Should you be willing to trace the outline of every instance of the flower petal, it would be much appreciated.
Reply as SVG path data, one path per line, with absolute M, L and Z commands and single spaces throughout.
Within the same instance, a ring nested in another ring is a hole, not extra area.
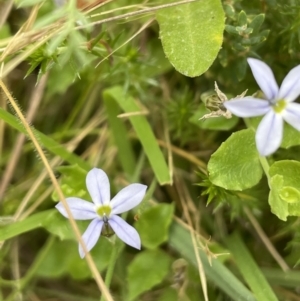
M 267 156 L 275 152 L 279 147 L 281 143 L 283 134 L 283 119 L 281 115 L 276 113 L 272 110 L 266 114 L 260 123 L 257 129 L 256 136 L 256 140 L 257 148 L 259 152 L 262 156 Z
M 147 187 L 146 185 L 138 184 L 132 184 L 124 188 L 112 199 L 110 204 L 112 208 L 112 212 L 111 213 L 112 215 L 117 214 L 119 214 L 127 211 L 133 208 L 139 204 L 142 201 L 146 191 Z
M 298 66 L 292 69 L 287 75 L 284 79 L 280 88 L 279 92 L 278 99 L 283 99 L 289 102 L 293 101 L 299 96 L 300 92 L 300 65 L 298 65 Z
M 75 220 L 88 220 L 93 219 L 97 217 L 97 213 L 95 211 L 95 206 L 93 203 L 74 197 L 70 197 L 66 199 L 66 201 L 69 206 L 73 216 Z M 66 210 L 64 207 L 62 202 L 59 202 L 55 207 L 61 214 L 67 218 L 68 218 L 68 215 Z
M 285 109 L 282 113 L 282 115 L 285 121 L 291 125 L 293 127 L 299 131 L 300 131 L 300 104 L 292 102 L 293 103 L 288 103 L 286 108 Z
M 84 241 L 88 251 L 89 251 L 94 247 L 98 240 L 100 236 L 101 232 L 104 222 L 96 218 L 90 223 L 88 227 L 84 233 L 82 237 L 83 241 Z M 82 258 L 86 255 L 85 254 L 81 245 L 79 243 L 79 253 L 81 258 Z
M 272 100 L 275 99 L 278 93 L 278 86 L 274 77 L 274 75 L 272 71 L 268 65 L 261 61 L 253 58 L 248 58 L 247 60 L 250 67 L 252 71 L 254 77 L 261 90 L 262 90 L 268 100 Z
M 108 222 L 115 233 L 122 241 L 131 246 L 135 248 L 140 250 L 141 248 L 141 242 L 140 237 L 137 231 L 120 217 L 116 215 L 112 215 L 114 216 L 111 216 Z
M 251 117 L 263 115 L 267 113 L 271 108 L 271 107 L 268 101 L 263 100 L 250 97 L 245 97 L 247 98 L 238 99 L 234 99 L 227 101 L 225 101 L 223 105 L 232 113 L 237 116 L 242 117 Z
M 110 200 L 110 186 L 108 178 L 106 174 L 103 170 L 95 168 L 92 169 L 92 170 L 88 172 L 86 179 L 86 185 L 89 192 L 92 198 L 93 202 L 97 205 L 101 205 L 108 204 Z

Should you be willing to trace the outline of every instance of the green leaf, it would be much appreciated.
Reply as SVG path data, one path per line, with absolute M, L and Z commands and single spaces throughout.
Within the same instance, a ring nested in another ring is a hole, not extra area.
M 16 0 L 16 5 L 17 3 L 18 7 L 21 7 L 32 6 L 40 3 L 44 0 Z
M 293 187 L 285 186 L 287 187 L 283 187 L 280 192 L 280 197 L 285 201 L 289 203 L 298 203 L 300 200 L 300 191 Z
M 260 181 L 263 173 L 255 143 L 254 133 L 252 129 L 247 129 L 232 134 L 219 148 L 211 157 L 208 164 L 209 178 L 212 183 L 223 188 L 233 190 L 242 190 L 253 187 L 255 185 Z
M 162 152 L 159 147 L 150 125 L 147 120 L 144 116 L 139 115 L 128 117 L 142 145 L 147 156 L 154 173 L 158 181 L 161 185 L 166 184 L 170 184 L 172 181 L 170 175 L 169 170 Z M 140 108 L 132 97 L 126 95 L 125 91 L 120 87 L 116 86 L 116 87 L 111 88 L 104 91 L 103 96 L 106 102 L 109 101 L 116 101 L 123 110 L 124 112 L 128 113 L 135 112 L 139 112 Z M 118 150 L 122 152 L 122 149 Z
M 60 180 L 60 185 L 62 190 L 65 197 L 73 197 L 75 196 L 86 200 L 91 198 L 90 197 L 90 196 L 87 192 L 86 183 L 85 185 L 85 180 L 87 173 L 87 171 L 83 169 L 76 164 L 75 165 L 67 166 L 61 166 L 56 168 L 62 175 L 61 179 Z M 55 201 L 60 201 L 55 190 L 52 195 L 52 199 Z
M 171 288 L 167 288 L 163 290 L 162 294 L 159 298 L 158 301 L 171 301 L 178 300 L 178 293 L 175 289 L 170 287 Z
M 270 168 L 269 173 L 271 177 L 271 192 L 269 198 L 269 202 L 273 213 L 277 215 L 280 219 L 285 220 L 288 215 L 293 216 L 300 216 L 300 162 L 291 160 L 282 160 L 274 163 Z
M 255 296 L 257 301 L 279 301 L 265 278 L 262 272 L 254 260 L 250 253 L 237 233 L 235 233 L 228 238 L 227 241 L 230 250 L 236 263 L 236 265 L 242 274 L 247 283 L 253 292 Z
M 247 25 L 247 16 L 246 14 L 243 10 L 239 13 L 238 18 L 238 22 L 240 26 L 244 26 Z
M 237 301 L 256 301 L 252 294 L 236 276 L 223 264 L 217 259 L 212 258 L 212 264 L 208 263 L 207 254 L 203 250 L 199 249 L 198 251 L 202 262 L 205 273 L 208 279 L 213 283 L 220 289 L 226 293 L 232 300 Z M 190 234 L 190 232 L 180 224 L 174 221 L 171 226 L 170 231 L 169 244 L 187 260 L 193 264 L 197 269 L 198 266 Z
M 164 242 L 168 240 L 169 227 L 171 223 L 173 215 L 174 210 L 174 206 L 169 204 L 160 204 L 150 208 L 143 212 L 139 220 L 134 224 L 141 237 L 142 245 L 150 249 L 154 249 Z
M 90 165 L 78 156 L 68 151 L 64 147 L 48 136 L 40 132 L 33 128 L 33 131 L 39 143 L 49 151 L 63 159 L 68 162 L 72 164 L 76 164 L 85 170 L 90 170 Z M 22 133 L 27 134 L 26 130 L 20 122 L 20 120 L 8 112 L 0 108 L 0 118 L 8 124 Z
M 284 125 L 283 139 L 281 145 L 282 148 L 291 148 L 289 147 L 300 145 L 300 135 L 299 131 L 298 131 L 291 126 L 285 122 Z M 256 129 L 261 121 L 262 119 L 262 117 L 254 117 L 256 118 L 251 118 L 251 125 Z
M 108 121 L 114 137 L 115 143 L 118 149 L 123 151 L 119 151 L 118 154 L 123 169 L 127 174 L 132 175 L 134 174 L 135 166 L 135 160 L 134 155 L 126 129 L 124 124 L 120 118 L 117 118 L 117 116 L 120 112 L 120 108 L 118 104 L 114 101 L 113 101 L 108 97 L 104 97 L 104 102 L 108 116 Z
M 57 211 L 55 209 L 51 209 L 34 214 L 21 221 L 2 227 L 0 227 L 0 241 L 3 241 L 14 237 L 27 232 L 43 226 L 44 221 L 55 211 Z
M 203 74 L 211 65 L 215 59 L 221 47 L 223 39 L 223 34 L 225 17 L 222 7 L 221 1 L 217 0 L 212 0 L 208 1 L 199 1 L 160 10 L 155 14 L 160 27 L 160 36 L 165 54 L 176 70 L 187 76 L 194 77 Z
M 265 18 L 265 14 L 258 14 L 260 15 L 256 15 L 249 25 L 249 27 L 253 28 L 253 30 L 252 34 L 257 35 L 259 31 L 261 26 L 263 23 Z
M 270 188 L 269 199 L 268 201 L 271 208 L 271 212 L 276 215 L 279 219 L 286 221 L 289 214 L 288 209 L 288 203 L 283 201 L 280 197 L 280 193 L 283 185 L 283 176 L 279 175 L 274 175 L 271 179 L 269 185 L 270 183 Z
M 153 251 L 146 251 L 142 252 L 135 257 L 128 267 L 128 299 L 129 301 L 133 300 L 142 293 L 147 291 L 156 285 L 161 283 L 168 274 L 170 269 L 171 262 L 171 258 L 163 252 L 159 250 Z
M 42 226 L 49 232 L 57 236 L 62 240 L 66 240 L 67 239 L 72 240 L 76 240 L 75 235 L 73 230 L 68 219 L 63 216 L 55 209 L 53 209 L 43 221 Z M 85 231 L 87 227 L 90 222 L 89 220 L 85 221 L 77 220 L 76 222 L 79 229 L 82 234 Z
M 284 132 L 283 139 L 281 145 L 282 148 L 288 148 L 294 146 L 300 145 L 300 135 L 299 131 L 298 131 L 291 126 L 289 124 L 285 123 L 284 128 Z
M 74 241 L 67 240 L 65 241 L 55 241 L 48 253 L 46 257 L 41 263 L 37 271 L 38 276 L 56 278 L 65 275 L 70 275 L 74 279 L 81 279 L 92 278 L 91 272 L 85 260 L 82 260 L 79 256 L 78 247 L 78 243 Z M 114 246 L 105 238 L 101 238 L 95 246 L 91 251 L 91 254 L 98 269 L 100 271 L 104 270 L 108 265 L 110 259 L 110 255 Z
M 231 119 L 227 119 L 223 116 L 215 118 L 209 118 L 205 120 L 198 120 L 206 114 L 210 113 L 210 111 L 206 108 L 204 104 L 200 104 L 200 105 L 194 114 L 189 120 L 192 123 L 196 125 L 200 128 L 202 129 L 215 130 L 229 130 L 233 128 L 237 123 L 239 119 L 238 117 L 234 116 L 233 115 Z

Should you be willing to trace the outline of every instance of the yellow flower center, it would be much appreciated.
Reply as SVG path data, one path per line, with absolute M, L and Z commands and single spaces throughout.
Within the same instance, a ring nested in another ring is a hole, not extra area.
M 273 109 L 276 113 L 281 113 L 285 108 L 287 104 L 285 100 L 283 99 L 282 99 L 278 101 L 274 104 Z
M 111 212 L 111 207 L 107 205 L 104 205 L 96 209 L 97 214 L 102 217 L 107 216 L 105 217 L 109 217 Z

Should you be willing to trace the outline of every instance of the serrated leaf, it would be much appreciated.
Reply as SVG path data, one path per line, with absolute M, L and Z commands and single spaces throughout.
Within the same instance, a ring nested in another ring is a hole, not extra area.
M 128 300 L 130 301 L 135 299 L 136 297 L 150 289 L 154 286 L 161 283 L 168 273 L 170 269 L 171 258 L 163 252 L 159 250 L 154 251 L 145 251 L 137 255 L 128 267 Z
M 143 212 L 139 220 L 134 224 L 141 237 L 142 245 L 150 249 L 154 249 L 164 242 L 168 241 L 168 235 L 169 229 L 173 216 L 174 206 L 169 204 L 160 204 L 150 208 Z
M 255 143 L 255 134 L 252 129 L 247 129 L 232 134 L 219 148 L 211 157 L 208 164 L 209 178 L 212 183 L 223 188 L 233 190 L 243 190 L 252 187 L 258 183 L 261 178 L 263 173 Z
M 215 59 L 221 47 L 223 36 L 224 24 L 225 18 L 220 0 L 212 0 L 208 1 L 199 1 L 160 10 L 155 14 L 160 27 L 160 36 L 165 54 L 176 70 L 187 76 L 194 77 L 203 74 L 211 65 Z

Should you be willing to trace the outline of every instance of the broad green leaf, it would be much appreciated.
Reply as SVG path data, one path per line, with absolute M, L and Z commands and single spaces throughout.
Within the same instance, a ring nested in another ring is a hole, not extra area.
M 76 240 L 75 235 L 70 223 L 68 219 L 63 216 L 55 209 L 53 209 L 51 213 L 47 216 L 43 222 L 42 226 L 49 232 L 57 236 L 62 240 L 66 240 L 67 239 L 72 240 Z M 83 233 L 86 229 L 90 222 L 89 220 L 84 221 L 78 220 L 77 219 L 76 223 L 81 233 Z
M 48 136 L 34 129 L 33 130 L 40 144 L 49 151 L 63 159 L 71 164 L 76 164 L 85 170 L 90 170 L 90 165 L 78 156 L 68 151 L 64 147 Z M 21 125 L 20 120 L 8 112 L 0 108 L 0 118 L 8 124 L 17 130 L 22 133 L 27 134 L 25 128 Z
M 168 238 L 169 228 L 173 216 L 174 206 L 169 204 L 159 204 L 144 211 L 140 217 L 140 219 L 135 223 L 135 227 L 139 233 L 141 237 L 142 245 L 150 249 L 154 249 L 164 242 L 166 242 Z
M 270 168 L 269 173 L 273 181 L 279 181 L 275 180 L 282 176 L 281 185 L 275 185 L 279 183 L 271 184 L 271 192 L 276 190 L 276 204 L 276 208 L 271 201 L 273 201 L 275 196 L 271 197 L 271 193 L 269 200 L 272 210 L 280 219 L 286 220 L 286 215 L 295 216 L 300 216 L 300 162 L 291 160 L 282 160 L 274 163 Z M 285 209 L 282 213 L 282 208 L 287 208 L 288 214 Z M 282 204 L 279 203 L 282 202 Z
M 239 119 L 235 116 L 231 116 L 233 117 L 231 119 L 227 119 L 223 116 L 215 118 L 209 118 L 205 120 L 198 120 L 206 114 L 210 113 L 210 111 L 206 108 L 204 104 L 200 104 L 200 105 L 194 114 L 189 120 L 191 123 L 196 124 L 199 128 L 203 129 L 214 130 L 229 130 L 233 128 L 237 123 Z
M 298 203 L 300 200 L 300 191 L 293 187 L 286 186 L 282 188 L 280 192 L 280 197 L 285 201 L 289 203 Z
M 252 129 L 246 129 L 232 134 L 219 148 L 211 157 L 208 164 L 209 178 L 213 184 L 231 190 L 242 190 L 253 187 L 255 185 L 260 181 L 263 173 L 255 143 L 254 135 L 255 135 Z
M 271 212 L 276 215 L 279 219 L 286 221 L 289 214 L 288 209 L 288 203 L 284 201 L 280 198 L 280 193 L 282 189 L 283 185 L 283 176 L 279 175 L 274 175 L 271 179 L 269 185 L 270 183 L 270 188 L 269 199 L 268 201 L 271 208 Z
M 257 264 L 239 236 L 236 232 L 227 239 L 227 243 L 231 252 L 236 263 L 237 268 L 239 269 L 245 280 L 253 292 L 255 296 L 257 301 L 278 301 L 277 297 L 271 288 Z
M 37 273 L 39 276 L 55 278 L 65 275 L 69 275 L 75 279 L 81 279 L 92 278 L 91 272 L 85 260 L 83 260 L 79 257 L 78 246 L 77 242 L 68 240 L 64 241 L 60 241 L 56 240 L 53 244 L 46 257 L 41 263 L 37 271 Z M 101 239 L 90 252 L 99 271 L 101 271 L 106 268 L 108 264 L 110 259 L 110 255 L 114 246 L 106 239 Z
M 291 126 L 289 124 L 285 123 L 284 128 L 284 132 L 283 139 L 281 145 L 282 148 L 288 148 L 293 146 L 300 145 L 300 132 L 295 129 Z
M 138 115 L 129 117 L 129 119 L 142 145 L 147 156 L 154 173 L 157 179 L 160 184 L 170 184 L 172 181 L 170 175 L 169 170 L 164 157 L 159 147 L 150 125 L 145 117 L 145 116 Z M 104 91 L 103 96 L 106 102 L 109 101 L 116 101 L 124 112 L 128 113 L 139 112 L 140 108 L 135 101 L 133 97 L 127 96 L 124 90 L 120 87 L 116 86 L 116 87 L 111 88 Z M 122 152 L 122 148 L 118 151 Z
M 161 283 L 168 274 L 170 269 L 171 262 L 171 258 L 165 253 L 159 250 L 153 251 L 145 251 L 138 254 L 133 260 L 128 267 L 128 300 L 130 301 L 135 299 L 136 297 L 152 288 L 154 286 Z
M 217 259 L 212 258 L 211 263 L 213 264 L 208 263 L 207 254 L 203 250 L 199 249 L 199 253 L 205 273 L 209 281 L 213 283 L 220 289 L 226 293 L 232 300 L 237 301 L 255 301 L 255 299 L 251 292 L 247 289 L 244 285 L 228 268 Z M 197 269 L 198 266 L 190 234 L 190 232 L 180 224 L 176 222 L 173 222 L 170 229 L 169 243 L 171 247 L 172 247 L 187 260 L 193 264 Z
M 163 289 L 165 290 L 163 291 L 161 296 L 159 297 L 158 301 L 171 301 L 178 300 L 178 293 L 175 289 L 170 287 L 170 288 Z
M 187 76 L 194 77 L 203 74 L 211 65 L 215 59 L 221 47 L 223 39 L 223 34 L 225 18 L 220 0 L 212 0 L 208 1 L 199 1 L 168 8 L 160 10 L 155 14 L 160 28 L 160 36 L 165 54 L 176 70 Z
M 62 176 L 60 180 L 60 185 L 62 190 L 65 197 L 78 197 L 86 200 L 91 198 L 90 197 L 88 193 L 85 182 L 86 174 L 87 176 L 87 171 L 81 168 L 76 164 L 77 165 L 65 166 L 60 166 L 56 168 L 61 174 Z M 52 199 L 55 201 L 60 201 L 55 190 L 52 195 Z

